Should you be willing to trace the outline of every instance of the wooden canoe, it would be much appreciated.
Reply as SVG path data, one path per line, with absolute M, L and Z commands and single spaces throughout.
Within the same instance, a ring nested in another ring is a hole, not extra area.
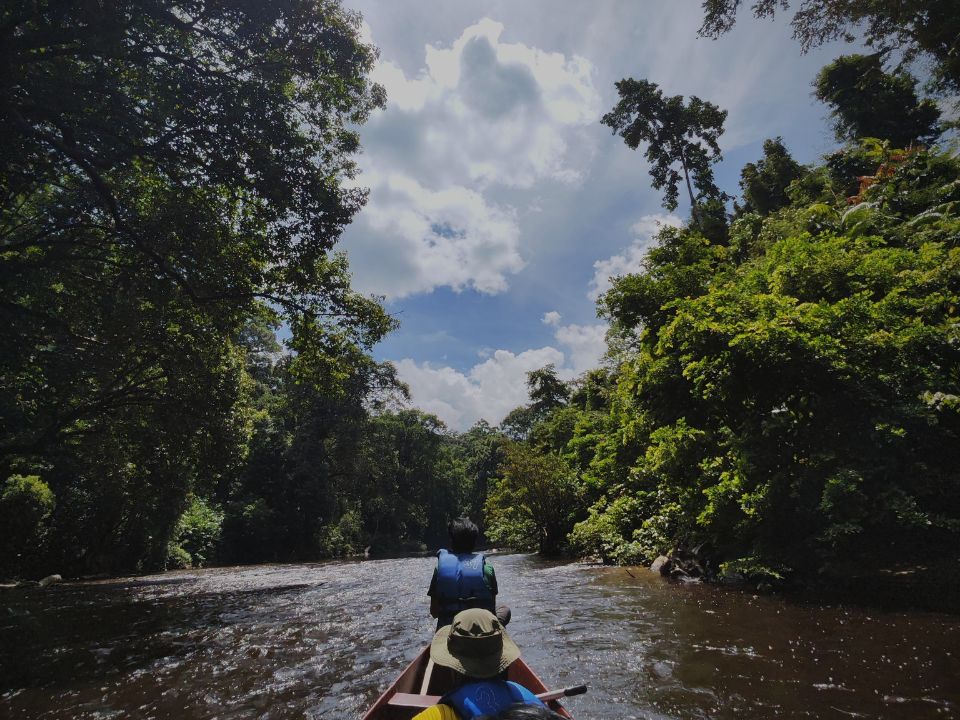
M 429 646 L 426 646 L 365 714 L 362 720 L 410 720 L 425 708 L 435 703 L 438 696 L 442 696 L 453 688 L 457 680 L 456 673 L 450 669 L 434 665 L 429 659 Z M 506 670 L 506 679 L 519 683 L 535 694 L 546 693 L 548 689 L 541 680 L 522 659 L 517 659 Z M 549 700 L 547 705 L 563 718 L 573 718 L 556 700 Z

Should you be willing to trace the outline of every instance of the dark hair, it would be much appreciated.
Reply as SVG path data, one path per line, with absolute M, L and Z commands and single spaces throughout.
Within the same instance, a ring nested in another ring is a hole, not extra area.
M 493 716 L 482 716 L 477 720 L 562 720 L 562 716 L 542 705 L 532 704 L 518 703 L 512 705 Z
M 468 517 L 461 517 L 450 521 L 448 524 L 448 531 L 451 542 L 451 550 L 455 553 L 473 552 L 479 533 L 477 526 Z

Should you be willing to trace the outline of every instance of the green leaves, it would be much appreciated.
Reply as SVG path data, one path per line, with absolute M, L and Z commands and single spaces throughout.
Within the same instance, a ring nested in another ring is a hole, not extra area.
M 832 558 L 847 553 L 873 553 L 870 561 L 885 562 L 913 543 L 945 548 L 958 539 L 952 533 L 960 516 L 960 425 L 953 398 L 960 393 L 960 343 L 957 339 L 960 274 L 956 208 L 941 201 L 952 196 L 960 165 L 941 154 L 920 152 L 907 155 L 880 146 L 886 166 L 856 206 L 835 202 L 794 203 L 764 217 L 745 215 L 733 225 L 731 253 L 718 253 L 691 229 L 663 231 L 641 274 L 620 278 L 602 302 L 616 323 L 644 327 L 622 367 L 612 401 L 611 438 L 594 446 L 595 493 L 605 493 L 573 536 L 606 558 L 645 558 L 676 545 L 705 545 L 732 572 L 772 577 L 813 571 Z M 629 500 L 637 512 L 625 521 L 621 509 Z
M 502 478 L 495 482 L 488 495 L 485 510 L 488 527 L 487 534 L 493 543 L 503 543 L 518 549 L 535 549 L 544 554 L 556 554 L 565 543 L 567 535 L 573 527 L 573 520 L 578 510 L 578 493 L 571 471 L 561 458 L 550 452 L 541 453 L 526 444 L 512 443 L 506 446 L 506 458 L 501 468 Z
M 841 39 L 852 41 L 862 32 L 867 44 L 885 55 L 895 51 L 908 61 L 921 57 L 931 61 L 934 77 L 941 90 L 954 91 L 960 87 L 960 57 L 956 52 L 956 35 L 954 30 L 960 23 L 960 10 L 954 0 L 923 0 L 907 3 L 896 0 L 805 0 L 795 3 L 785 0 L 757 0 L 750 8 L 757 18 L 771 18 L 795 4 L 796 10 L 791 22 L 795 39 L 799 41 L 804 52 L 828 42 Z M 703 0 L 704 21 L 700 31 L 702 36 L 715 37 L 727 32 L 734 26 L 741 0 Z
M 820 71 L 814 83 L 816 98 L 832 107 L 836 136 L 841 141 L 862 138 L 877 138 L 888 140 L 896 147 L 906 147 L 915 142 L 930 141 L 940 133 L 938 122 L 940 111 L 932 100 L 919 100 L 915 92 L 916 80 L 903 69 L 888 73 L 883 71 L 881 53 L 870 55 L 851 55 L 839 57 Z
M 718 142 L 728 112 L 693 95 L 686 104 L 682 96 L 666 97 L 654 82 L 628 78 L 615 83 L 621 100 L 601 121 L 623 138 L 628 147 L 636 150 L 642 142 L 646 144 L 645 156 L 649 163 L 653 188 L 665 190 L 663 206 L 671 211 L 677 208 L 680 180 L 685 180 L 695 221 L 703 228 L 696 205 L 711 200 L 722 200 L 724 196 L 714 183 L 711 165 L 722 158 Z M 690 181 L 698 190 L 695 198 Z M 682 175 L 675 167 L 679 163 Z
M 34 3 L 4 17 L 5 82 L 0 100 L 0 120 L 8 131 L 0 163 L 1 314 L 6 331 L 18 339 L 0 354 L 0 470 L 40 468 L 58 498 L 51 552 L 60 570 L 92 572 L 160 566 L 187 492 L 194 488 L 204 495 L 230 485 L 244 460 L 253 422 L 265 423 L 270 362 L 252 363 L 238 341 L 250 322 L 268 316 L 291 327 L 296 358 L 289 372 L 343 402 L 360 404 L 391 384 L 390 373 L 369 358 L 369 349 L 396 325 L 377 300 L 351 291 L 346 259 L 331 252 L 341 233 L 366 200 L 365 190 L 342 183 L 355 174 L 356 127 L 384 98 L 368 78 L 376 53 L 359 39 L 359 17 L 332 0 L 214 2 L 124 1 L 105 4 Z M 251 394 L 264 403 L 253 412 Z
M 786 191 L 791 182 L 801 178 L 806 174 L 806 170 L 793 160 L 783 143 L 782 138 L 764 140 L 763 147 L 764 157 L 756 163 L 748 163 L 741 171 L 740 187 L 743 191 L 745 204 L 740 212 L 754 212 L 764 216 L 790 203 Z

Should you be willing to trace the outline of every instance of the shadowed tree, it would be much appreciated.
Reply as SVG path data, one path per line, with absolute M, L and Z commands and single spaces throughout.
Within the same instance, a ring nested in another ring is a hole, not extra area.
M 637 149 L 642 142 L 647 145 L 644 155 L 651 165 L 650 172 L 653 188 L 665 191 L 663 206 L 670 210 L 677 209 L 680 179 L 685 181 L 694 221 L 701 229 L 703 225 L 697 204 L 713 199 L 722 199 L 723 195 L 715 183 L 711 166 L 722 158 L 717 138 L 722 134 L 727 112 L 693 95 L 686 104 L 682 95 L 666 97 L 655 83 L 629 78 L 615 83 L 621 100 L 601 121 L 622 137 L 630 148 Z M 697 188 L 696 197 L 692 186 Z
M 568 400 L 570 391 L 566 383 L 558 378 L 555 366 L 551 363 L 539 369 L 527 373 L 527 385 L 531 401 L 530 408 L 539 415 L 543 415 L 565 404 Z
M 821 69 L 813 84 L 816 98 L 831 107 L 836 137 L 842 141 L 871 137 L 888 140 L 896 147 L 905 147 L 916 142 L 931 141 L 939 132 L 938 123 L 940 112 L 932 100 L 918 100 L 915 88 L 917 80 L 905 71 L 884 72 L 880 54 L 865 55 L 856 54 L 840 57 Z
M 533 428 L 540 416 L 528 406 L 519 406 L 508 413 L 499 424 L 498 429 L 503 435 L 512 440 L 517 441 L 522 441 L 528 439 Z
M 786 190 L 792 181 L 803 176 L 804 168 L 791 157 L 785 146 L 781 137 L 765 140 L 763 144 L 764 157 L 756 163 L 747 163 L 741 171 L 740 186 L 742 190 L 745 203 L 741 211 L 746 212 L 754 212 L 764 216 L 790 203 Z
M 228 485 L 249 437 L 249 371 L 265 372 L 245 364 L 246 321 L 276 322 L 282 314 L 292 332 L 291 348 L 324 379 L 345 376 L 346 355 L 366 350 L 394 325 L 377 302 L 351 291 L 345 258 L 331 252 L 342 231 L 365 201 L 366 191 L 342 182 L 354 175 L 358 125 L 383 101 L 383 90 L 367 79 L 377 53 L 360 39 L 360 18 L 332 0 L 230 0 L 121 0 L 72 3 L 40 1 L 5 3 L 0 11 L 0 253 L 0 321 L 11 342 L 0 353 L 0 476 L 40 474 L 56 497 L 50 544 L 63 572 L 157 567 L 166 552 L 166 541 L 194 484 Z
M 486 421 L 481 419 L 466 432 L 454 437 L 455 454 L 462 463 L 464 479 L 462 512 L 472 518 L 476 518 L 482 532 L 486 526 L 483 520 L 483 508 L 488 492 L 489 485 L 498 475 L 498 471 L 504 455 L 504 435 L 489 425 Z
M 804 0 L 793 4 L 797 9 L 791 22 L 795 38 L 800 42 L 803 52 L 828 42 L 840 39 L 853 41 L 856 31 L 862 31 L 867 44 L 885 54 L 897 49 L 906 63 L 922 55 L 931 61 L 935 79 L 940 88 L 948 92 L 960 90 L 960 4 L 954 0 Z M 700 35 L 715 38 L 729 31 L 734 25 L 742 0 L 703 0 L 704 21 L 700 29 Z M 772 18 L 778 10 L 787 10 L 792 6 L 788 0 L 757 0 L 751 4 L 752 13 L 759 18 Z

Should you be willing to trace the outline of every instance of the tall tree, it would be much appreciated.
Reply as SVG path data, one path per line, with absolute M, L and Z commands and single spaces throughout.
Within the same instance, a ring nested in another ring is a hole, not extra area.
M 906 62 L 923 55 L 932 62 L 935 76 L 943 90 L 955 93 L 960 90 L 960 34 L 956 31 L 960 24 L 960 5 L 954 0 L 800 0 L 792 20 L 795 38 L 799 41 L 804 52 L 830 41 L 841 39 L 848 41 L 854 40 L 857 32 L 862 30 L 867 44 L 884 53 L 898 49 Z M 700 29 L 701 36 L 716 37 L 729 31 L 734 25 L 742 0 L 703 0 L 704 21 Z M 788 0 L 758 0 L 750 7 L 757 18 L 772 18 L 778 10 L 788 10 L 791 4 Z
M 842 141 L 871 137 L 888 140 L 896 147 L 906 147 L 914 143 L 933 140 L 939 132 L 937 122 L 941 114 L 935 103 L 929 99 L 919 100 L 916 93 L 916 79 L 902 69 L 891 73 L 884 72 L 881 56 L 877 54 L 867 55 L 854 54 L 840 57 L 821 69 L 813 84 L 816 97 L 831 107 L 836 137 Z
M 539 415 L 545 414 L 565 404 L 569 398 L 570 391 L 566 383 L 558 378 L 555 366 L 551 363 L 537 370 L 528 372 L 526 382 L 529 392 L 531 402 L 530 406 L 533 411 Z
M 366 529 L 375 549 L 391 551 L 401 547 L 417 548 L 422 542 L 437 548 L 445 540 L 448 520 L 461 514 L 465 497 L 462 469 L 454 460 L 453 447 L 444 424 L 435 416 L 413 409 L 406 409 L 396 412 L 386 412 L 372 418 L 371 432 L 365 443 L 364 471 L 355 484 L 363 490 L 359 500 Z
M 697 203 L 724 197 L 715 183 L 711 165 L 722 158 L 718 143 L 727 112 L 693 95 L 686 104 L 682 95 L 666 97 L 655 83 L 629 78 L 615 83 L 621 100 L 601 121 L 622 137 L 630 149 L 637 149 L 640 143 L 646 143 L 645 157 L 651 164 L 652 186 L 657 189 L 665 189 L 664 207 L 672 211 L 677 208 L 680 180 L 685 180 L 694 222 L 703 228 Z M 698 190 L 694 197 L 693 186 Z M 681 172 L 674 167 L 679 164 Z
M 578 510 L 577 491 L 572 472 L 560 457 L 552 453 L 542 454 L 524 443 L 513 443 L 506 446 L 506 456 L 502 469 L 502 478 L 495 483 L 488 497 L 486 507 L 488 534 L 492 541 L 520 549 L 535 549 L 544 554 L 555 554 L 559 552 L 574 524 Z
M 481 419 L 466 432 L 458 435 L 454 439 L 454 454 L 462 465 L 465 481 L 462 513 L 475 519 L 483 530 L 482 514 L 490 483 L 498 476 L 499 467 L 503 459 L 504 435 L 493 428 L 486 421 Z
M 792 181 L 802 177 L 804 173 L 803 167 L 792 158 L 780 137 L 765 140 L 763 144 L 763 158 L 755 163 L 747 163 L 741 171 L 740 187 L 743 191 L 745 204 L 742 210 L 746 212 L 755 212 L 763 216 L 789 204 L 789 199 L 786 193 L 786 189 Z

